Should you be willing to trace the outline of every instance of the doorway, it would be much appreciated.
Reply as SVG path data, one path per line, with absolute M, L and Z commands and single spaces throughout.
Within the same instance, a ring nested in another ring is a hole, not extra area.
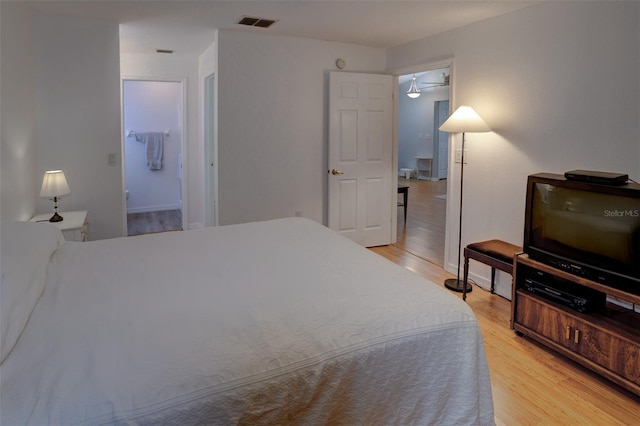
M 399 76 L 398 101 L 398 184 L 408 186 L 408 208 L 406 223 L 398 213 L 397 230 L 397 243 L 413 254 L 438 265 L 444 265 L 446 218 L 448 158 L 448 138 L 446 133 L 438 132 L 439 123 L 447 119 L 449 112 L 450 86 L 450 67 L 440 68 Z M 420 92 L 419 96 L 409 97 L 407 94 L 414 78 L 416 85 Z
M 123 161 L 127 223 L 127 235 L 132 235 L 184 229 L 183 162 L 184 84 L 180 81 L 166 81 L 127 79 L 123 81 Z

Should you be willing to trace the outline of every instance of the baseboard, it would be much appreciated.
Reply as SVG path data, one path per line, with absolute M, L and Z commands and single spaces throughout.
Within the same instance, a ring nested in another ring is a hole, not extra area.
M 132 208 L 127 208 L 127 214 L 138 213 L 145 213 L 158 211 L 175 210 L 181 210 L 182 208 L 180 204 L 176 204 L 174 205 L 170 205 L 148 206 Z
M 511 275 L 505 272 L 498 270 L 496 270 L 494 293 L 495 294 L 511 301 Z M 480 275 L 470 270 L 469 273 L 468 279 L 472 281 L 481 288 L 486 291 L 490 291 L 491 287 L 491 281 L 490 276 Z M 486 267 L 489 275 L 490 273 L 490 267 Z M 460 279 L 463 279 L 463 271 L 462 269 Z
M 490 277 L 486 277 L 473 272 L 470 267 L 468 279 L 472 281 L 477 285 L 482 288 L 488 291 L 490 290 L 491 284 Z M 446 268 L 442 268 L 446 271 L 454 275 L 454 279 L 457 275 L 457 264 L 451 264 Z M 464 276 L 464 267 L 462 263 L 460 266 L 460 280 L 463 280 Z

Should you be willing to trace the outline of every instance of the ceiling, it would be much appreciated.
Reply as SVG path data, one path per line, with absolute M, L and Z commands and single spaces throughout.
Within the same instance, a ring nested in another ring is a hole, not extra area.
M 235 29 L 260 33 L 301 37 L 348 43 L 381 48 L 388 48 L 529 6 L 539 1 L 500 0 L 496 1 L 468 1 L 446 0 L 433 1 L 369 0 L 277 0 L 248 1 L 242 0 L 175 0 L 171 1 L 139 0 L 73 0 L 69 1 L 42 0 L 29 2 L 36 13 L 116 19 L 120 24 L 121 53 L 152 53 L 159 49 L 169 49 L 181 54 L 198 55 L 211 45 L 216 29 Z M 240 26 L 236 23 L 243 15 L 279 20 L 269 29 Z

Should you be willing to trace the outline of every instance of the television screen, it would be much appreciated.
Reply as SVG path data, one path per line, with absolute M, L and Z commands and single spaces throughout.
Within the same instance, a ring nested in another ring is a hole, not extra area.
M 610 193 L 576 189 L 566 185 L 556 185 L 548 183 L 535 182 L 531 189 L 528 243 L 529 247 L 597 269 L 638 279 L 640 275 L 640 198 Z

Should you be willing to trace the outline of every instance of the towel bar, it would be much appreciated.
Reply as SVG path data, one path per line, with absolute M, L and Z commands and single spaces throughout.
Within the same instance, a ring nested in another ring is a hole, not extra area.
M 127 135 L 127 137 L 131 137 L 136 136 L 137 132 L 136 132 L 133 130 L 128 130 Z M 168 137 L 170 133 L 169 134 L 169 129 L 165 129 L 161 131 L 164 135 L 164 136 Z

